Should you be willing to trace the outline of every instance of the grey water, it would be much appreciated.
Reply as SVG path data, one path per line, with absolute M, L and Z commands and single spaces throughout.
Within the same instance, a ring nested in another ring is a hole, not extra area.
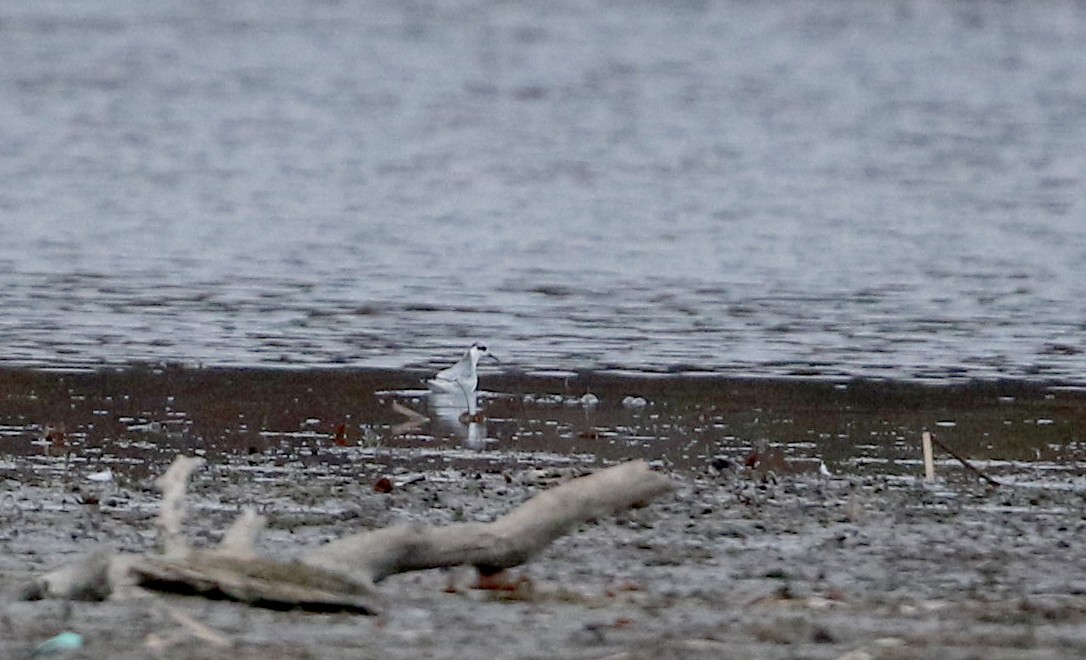
M 1081 3 L 592 1 L 269 1 L 11 0 L 0 6 L 0 363 L 18 366 L 80 366 L 155 361 L 213 365 L 428 367 L 450 364 L 473 339 L 487 339 L 509 368 L 533 372 L 591 370 L 944 380 L 1008 378 L 1080 381 L 1086 370 L 1086 6 Z

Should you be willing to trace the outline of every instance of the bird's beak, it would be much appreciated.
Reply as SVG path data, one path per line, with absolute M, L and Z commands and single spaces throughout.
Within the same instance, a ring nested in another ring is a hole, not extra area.
M 487 352 L 486 356 L 494 360 L 495 362 L 502 363 L 502 361 L 496 356 L 492 354 L 488 353 Z

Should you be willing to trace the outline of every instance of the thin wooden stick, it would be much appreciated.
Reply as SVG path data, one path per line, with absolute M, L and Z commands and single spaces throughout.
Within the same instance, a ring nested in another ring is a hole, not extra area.
M 995 480 L 978 468 L 971 464 L 968 460 L 961 456 L 940 440 L 933 434 L 928 434 L 935 445 L 961 463 L 965 467 L 971 471 L 979 478 L 986 482 L 993 487 L 997 487 L 1001 484 Z
M 407 417 L 407 421 L 392 426 L 391 431 L 393 436 L 420 429 L 422 425 L 430 421 L 430 418 L 393 400 L 392 407 L 395 412 Z
M 933 482 L 935 478 L 933 454 L 932 441 L 932 437 L 929 431 L 922 432 L 922 446 L 925 476 L 925 482 Z
M 410 421 L 419 424 L 423 424 L 430 421 L 430 418 L 408 407 L 403 405 L 396 401 L 392 401 L 392 407 L 394 411 L 406 417 Z
M 179 609 L 170 605 L 163 601 L 157 601 L 155 604 L 184 628 L 193 636 L 220 648 L 227 648 L 233 646 L 233 641 L 222 633 L 215 629 L 197 620 L 193 617 Z

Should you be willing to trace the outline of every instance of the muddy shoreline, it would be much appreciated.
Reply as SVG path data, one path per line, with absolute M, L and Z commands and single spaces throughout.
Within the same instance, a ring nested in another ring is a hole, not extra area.
M 208 463 L 194 477 L 188 533 L 198 543 L 214 543 L 243 505 L 254 505 L 270 519 L 260 550 L 280 559 L 341 535 L 408 520 L 435 523 L 493 519 L 547 486 L 628 457 L 650 458 L 675 478 L 677 491 L 646 508 L 581 528 L 515 573 L 531 584 L 515 594 L 474 590 L 470 571 L 433 571 L 391 578 L 380 585 L 385 607 L 380 617 L 271 611 L 180 596 L 103 603 L 9 602 L 0 605 L 0 657 L 19 657 L 63 629 L 82 633 L 85 646 L 65 657 L 496 658 L 710 657 L 823 658 L 1074 658 L 1086 653 L 1086 558 L 1078 547 L 1086 529 L 1086 482 L 1078 433 L 1084 406 L 1079 391 L 1042 384 L 988 383 L 954 389 L 872 383 L 732 382 L 618 378 L 484 379 L 487 430 L 480 445 L 441 420 L 396 434 L 392 400 L 426 411 L 413 389 L 415 374 L 302 371 L 129 369 L 94 373 L 0 371 L 6 401 L 0 428 L 0 582 L 5 594 L 32 574 L 69 562 L 98 546 L 143 553 L 152 547 L 150 521 L 159 502 L 150 481 L 176 453 L 201 453 Z M 921 427 L 934 428 L 1002 482 L 989 488 L 944 460 L 936 484 L 920 484 L 911 435 Z M 156 599 L 212 627 L 233 644 L 225 649 L 187 633 Z M 743 460 L 758 441 L 769 441 L 772 457 L 750 469 Z M 46 425 L 64 428 L 64 447 L 40 440 Z M 396 484 L 391 493 L 373 492 L 381 475 Z M 346 425 L 346 445 L 335 442 L 339 424 Z M 108 467 L 113 481 L 88 480 Z M 590 391 L 599 403 L 583 404 Z

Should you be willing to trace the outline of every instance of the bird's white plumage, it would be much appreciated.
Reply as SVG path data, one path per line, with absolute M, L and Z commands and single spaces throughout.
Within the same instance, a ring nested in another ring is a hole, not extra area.
M 474 399 L 474 394 L 478 385 L 477 365 L 482 357 L 489 357 L 496 360 L 498 359 L 490 354 L 485 344 L 474 342 L 457 363 L 437 373 L 428 383 L 432 393 L 440 395 L 451 395 L 462 396 L 468 403 L 469 409 L 473 407 Z
M 113 481 L 114 477 L 111 469 L 107 467 L 106 469 L 86 475 L 86 479 L 95 482 L 101 483 Z

